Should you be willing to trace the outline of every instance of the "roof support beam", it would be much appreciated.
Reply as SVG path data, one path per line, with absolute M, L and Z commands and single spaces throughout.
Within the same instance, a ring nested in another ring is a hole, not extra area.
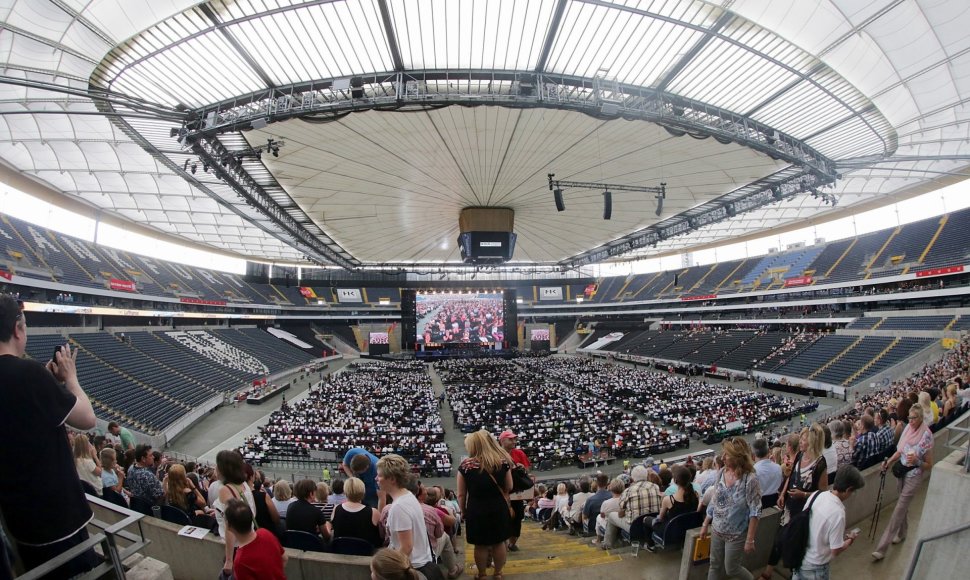
M 404 67 L 395 32 L 386 0 L 377 0 L 385 32 L 395 71 L 403 71 Z
M 560 26 L 563 15 L 567 4 L 567 0 L 560 0 L 557 4 L 544 39 L 543 45 L 535 70 L 538 73 L 545 72 L 551 50 Z
M 665 91 L 668 86 L 700 52 L 720 30 L 732 20 L 735 16 L 729 11 L 724 11 L 721 15 L 710 28 L 708 32 L 693 45 L 664 75 L 655 86 L 659 91 Z

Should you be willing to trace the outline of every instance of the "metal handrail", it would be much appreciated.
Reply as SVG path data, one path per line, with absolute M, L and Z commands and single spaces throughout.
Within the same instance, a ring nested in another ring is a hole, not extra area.
M 941 539 L 969 529 L 970 529 L 970 520 L 957 526 L 936 534 L 919 539 L 912 559 L 911 560 L 905 578 L 907 580 L 912 580 L 914 574 L 924 545 L 929 542 Z
M 116 578 L 125 578 L 123 562 L 151 542 L 144 537 L 141 521 L 145 516 L 129 509 L 118 506 L 95 496 L 86 494 L 87 502 L 124 516 L 120 521 L 112 524 L 92 518 L 88 524 L 99 528 L 101 532 L 90 536 L 87 540 L 24 574 L 17 577 L 17 580 L 33 580 L 41 578 L 81 554 L 101 543 L 105 559 L 103 563 L 86 573 L 76 578 L 80 580 L 93 580 L 101 577 L 110 571 L 114 572 Z M 124 530 L 133 523 L 139 527 L 137 536 Z M 120 539 L 130 543 L 127 547 L 119 548 L 117 540 Z

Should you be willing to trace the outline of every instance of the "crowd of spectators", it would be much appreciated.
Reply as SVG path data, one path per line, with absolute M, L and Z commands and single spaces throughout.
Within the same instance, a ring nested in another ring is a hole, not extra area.
M 687 436 L 655 423 L 641 420 L 631 413 L 618 409 L 611 403 L 547 379 L 510 361 L 497 359 L 466 359 L 437 362 L 435 366 L 445 385 L 455 424 L 465 433 L 483 428 L 496 433 L 509 429 L 518 434 L 521 447 L 534 463 L 570 464 L 586 453 L 605 451 L 613 457 L 641 456 L 668 451 L 687 444 Z M 548 359 L 517 359 L 521 364 L 538 363 Z
M 260 464 L 276 458 L 310 458 L 310 451 L 331 452 L 340 457 L 350 448 L 362 447 L 378 456 L 394 452 L 404 457 L 423 474 L 445 476 L 450 474 L 452 461 L 446 445 L 437 402 L 427 373 L 422 363 L 411 361 L 381 362 L 369 361 L 365 363 L 352 363 L 346 371 L 332 375 L 311 389 L 307 397 L 295 403 L 288 403 L 273 413 L 257 434 L 247 438 L 240 450 L 247 460 Z
M 813 411 L 818 406 L 815 401 L 788 398 L 772 394 L 737 389 L 725 385 L 688 379 L 678 375 L 609 364 L 586 358 L 553 357 L 520 361 L 522 366 L 550 377 L 564 384 L 581 389 L 587 394 L 586 401 L 597 401 L 644 415 L 656 422 L 664 423 L 690 435 L 702 438 L 715 437 L 759 431 L 772 422 L 783 421 L 800 414 Z
M 500 342 L 504 339 L 503 330 L 504 319 L 502 298 L 462 298 L 444 295 L 428 297 L 418 304 L 418 315 L 423 321 L 423 327 L 419 329 L 418 342 L 423 344 L 456 342 L 467 343 L 489 343 Z

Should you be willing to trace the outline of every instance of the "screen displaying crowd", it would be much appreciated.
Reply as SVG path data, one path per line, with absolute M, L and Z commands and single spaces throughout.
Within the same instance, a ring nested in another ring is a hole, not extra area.
M 417 343 L 422 344 L 467 343 L 489 344 L 500 343 L 504 340 L 504 320 L 503 299 L 501 294 L 420 294 L 416 295 L 416 315 Z
M 248 461 L 262 463 L 275 458 L 308 458 L 311 451 L 334 452 L 340 458 L 349 448 L 362 447 L 379 456 L 394 453 L 401 455 L 427 475 L 447 475 L 451 468 L 451 457 L 446 446 L 437 401 L 423 364 L 415 361 L 352 363 L 348 370 L 330 377 L 312 389 L 307 398 L 287 405 L 272 414 L 259 433 L 248 438 L 240 450 Z
M 604 401 L 546 379 L 509 361 L 493 359 L 467 359 L 438 362 L 434 366 L 445 384 L 456 427 L 467 433 L 482 428 L 497 433 L 509 429 L 518 434 L 520 446 L 536 464 L 548 460 L 554 465 L 573 463 L 581 456 L 591 452 L 605 452 L 614 457 L 641 456 L 671 451 L 688 443 L 685 435 L 639 418 Z
M 800 414 L 815 411 L 818 402 L 788 398 L 771 394 L 736 389 L 725 385 L 689 380 L 683 376 L 608 364 L 590 359 L 553 357 L 540 359 L 529 359 L 519 362 L 522 366 L 566 384 L 583 390 L 594 400 L 621 407 L 675 427 L 693 436 L 704 437 L 759 431 L 771 422 L 783 421 Z

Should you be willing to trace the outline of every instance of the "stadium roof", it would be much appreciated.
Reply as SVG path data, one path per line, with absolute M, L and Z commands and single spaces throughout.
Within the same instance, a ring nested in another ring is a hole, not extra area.
M 970 156 L 970 34 L 970 6 L 962 0 L 938 2 L 910 0 L 788 2 L 635 0 L 260 0 L 198 2 L 171 0 L 9 0 L 0 13 L 0 156 L 7 165 L 75 199 L 155 230 L 256 259 L 332 263 L 347 267 L 457 262 L 458 212 L 469 205 L 514 208 L 518 261 L 561 267 L 703 245 L 878 203 L 962 177 Z M 667 188 L 661 216 L 653 194 L 614 191 L 612 220 L 604 220 L 602 189 L 564 188 L 566 211 L 556 213 L 546 174 L 563 180 Z

